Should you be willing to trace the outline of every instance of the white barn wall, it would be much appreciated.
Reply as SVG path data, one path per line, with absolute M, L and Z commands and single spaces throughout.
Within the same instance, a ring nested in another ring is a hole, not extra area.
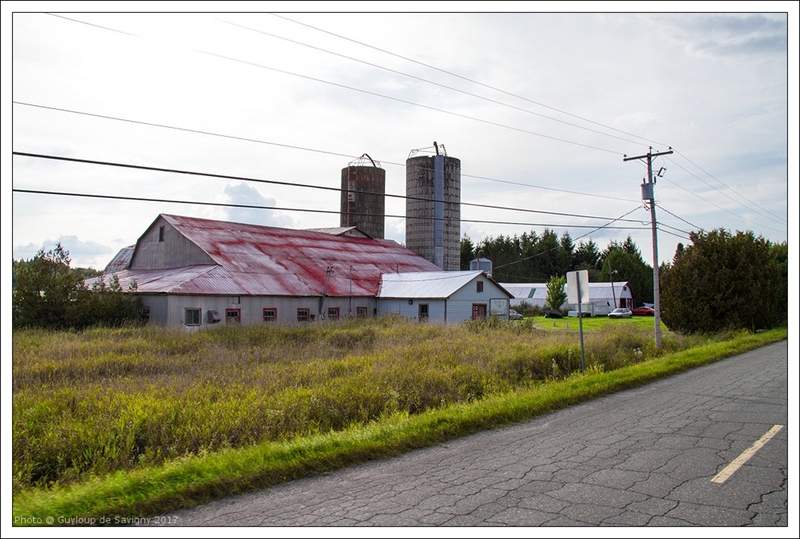
M 418 298 L 412 299 L 410 305 L 408 299 L 402 298 L 392 298 L 377 301 L 378 316 L 397 316 L 414 320 L 418 320 L 419 308 L 420 304 L 428 304 L 428 321 L 443 321 L 445 313 L 446 300 L 426 298 Z
M 236 296 L 155 295 L 143 295 L 143 304 L 150 309 L 149 323 L 153 324 L 185 327 L 189 329 L 225 326 L 225 309 L 239 309 L 241 325 L 254 325 L 263 324 L 263 308 L 273 308 L 277 310 L 277 324 L 297 324 L 297 310 L 301 308 L 308 309 L 310 314 L 319 319 L 319 297 L 240 296 L 236 303 Z M 328 307 L 338 307 L 340 318 L 349 317 L 350 298 L 326 297 L 323 304 L 323 312 L 327 314 Z M 367 317 L 373 317 L 376 306 L 376 299 L 359 297 L 352 300 L 353 317 L 357 313 L 357 307 L 367 307 Z M 185 326 L 185 308 L 201 308 L 201 326 Z M 209 310 L 216 310 L 221 318 L 220 323 L 209 323 L 207 314 Z

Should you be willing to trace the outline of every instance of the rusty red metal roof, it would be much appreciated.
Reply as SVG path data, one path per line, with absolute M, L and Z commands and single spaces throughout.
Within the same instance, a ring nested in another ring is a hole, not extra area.
M 271 227 L 162 214 L 159 218 L 173 226 L 178 232 L 205 252 L 217 265 L 141 270 L 124 270 L 116 272 L 123 287 L 135 279 L 140 292 L 188 294 L 306 296 L 319 296 L 324 292 L 330 296 L 374 296 L 378 291 L 383 273 L 443 271 L 433 263 L 391 240 Z

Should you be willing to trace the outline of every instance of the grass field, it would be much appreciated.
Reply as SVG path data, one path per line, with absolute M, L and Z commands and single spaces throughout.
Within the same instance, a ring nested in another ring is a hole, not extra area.
M 81 516 L 153 514 L 368 459 L 382 457 L 511 421 L 517 421 L 601 394 L 635 385 L 742 350 L 786 338 L 785 330 L 753 336 L 745 334 L 687 337 L 665 332 L 660 350 L 654 350 L 651 317 L 648 328 L 638 327 L 639 319 L 613 320 L 597 318 L 594 327 L 585 324 L 586 373 L 580 371 L 580 343 L 572 327 L 538 329 L 551 319 L 531 319 L 510 323 L 487 322 L 448 326 L 393 320 L 357 320 L 297 327 L 240 327 L 193 333 L 159 328 L 95 329 L 78 333 L 23 331 L 13 334 L 13 483 L 15 516 L 39 518 L 46 513 Z

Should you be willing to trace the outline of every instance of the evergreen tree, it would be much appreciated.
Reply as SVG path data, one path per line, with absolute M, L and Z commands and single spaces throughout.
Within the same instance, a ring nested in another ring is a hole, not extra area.
M 750 232 L 737 232 L 735 236 L 722 228 L 708 232 L 694 232 L 690 234 L 692 245 L 677 250 L 672 264 L 661 274 L 661 315 L 664 322 L 670 329 L 687 333 L 742 329 L 756 330 L 767 329 L 786 324 L 788 280 L 787 265 L 783 264 L 786 246 L 776 246 Z
M 654 302 L 653 287 L 653 268 L 643 260 L 638 248 L 629 235 L 625 242 L 621 244 L 613 240 L 603 253 L 598 261 L 599 268 L 597 280 L 603 282 L 610 282 L 612 276 L 611 271 L 617 271 L 613 275 L 614 282 L 627 281 L 632 293 L 634 304 L 650 303 Z

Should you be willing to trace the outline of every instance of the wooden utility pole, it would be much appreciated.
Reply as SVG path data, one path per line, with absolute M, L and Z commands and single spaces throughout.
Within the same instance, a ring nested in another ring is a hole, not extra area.
M 660 312 L 660 297 L 659 266 L 657 240 L 657 225 L 655 207 L 654 187 L 655 181 L 653 177 L 652 166 L 652 159 L 657 156 L 672 154 L 673 152 L 670 146 L 669 151 L 653 153 L 651 146 L 647 154 L 639 156 L 631 157 L 623 156 L 623 161 L 628 161 L 636 159 L 647 159 L 647 181 L 641 185 L 642 193 L 642 199 L 649 204 L 651 219 L 653 259 L 654 299 L 654 317 L 655 345 L 656 349 L 660 349 L 661 343 Z

